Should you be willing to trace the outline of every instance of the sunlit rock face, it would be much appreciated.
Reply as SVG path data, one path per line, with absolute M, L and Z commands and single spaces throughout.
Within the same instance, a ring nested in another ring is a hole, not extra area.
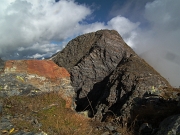
M 39 60 L 10 60 L 5 63 L 4 71 L 1 75 L 0 81 L 1 91 L 0 90 L 1 96 L 8 96 L 25 94 L 29 95 L 38 94 L 46 92 L 58 91 L 61 96 L 68 102 L 72 102 L 71 100 L 74 94 L 74 91 L 70 84 L 70 75 L 66 69 L 62 67 L 57 66 L 53 61 Z

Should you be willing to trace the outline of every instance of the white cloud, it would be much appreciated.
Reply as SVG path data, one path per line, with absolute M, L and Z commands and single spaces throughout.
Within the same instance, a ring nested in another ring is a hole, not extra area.
M 31 56 L 28 56 L 28 58 L 38 59 L 39 58 L 44 58 L 44 54 L 39 54 L 37 53 Z
M 102 22 L 94 22 L 96 23 L 88 24 L 84 25 L 83 32 L 84 33 L 94 32 L 101 29 L 107 29 L 108 27 Z
M 53 45 L 47 46 L 44 49 L 43 44 L 48 44 L 52 41 L 62 41 L 79 33 L 79 23 L 84 20 L 87 16 L 91 14 L 91 10 L 84 5 L 79 5 L 72 0 L 62 0 L 56 3 L 54 0 L 2 0 L 0 7 L 0 29 L 1 27 L 0 36 L 1 37 L 0 44 L 0 55 L 8 58 L 14 58 L 13 57 L 12 53 L 19 50 L 19 51 L 30 46 L 34 45 L 38 43 L 37 49 L 34 49 L 34 53 L 36 54 L 36 52 L 45 49 L 46 51 L 50 51 Z M 12 57 L 8 55 L 11 53 Z
M 36 53 L 36 54 L 29 56 L 27 56 L 27 58 L 32 59 L 45 59 L 47 56 L 47 54 L 42 54 Z
M 121 16 L 118 16 L 113 18 L 108 22 L 108 26 L 112 29 L 114 29 L 118 31 L 129 46 L 133 47 L 134 45 L 132 41 L 131 43 L 132 39 L 134 39 L 137 33 L 136 32 L 140 23 L 139 22 L 135 23 L 131 22 L 130 20 L 126 18 Z
M 134 45 L 135 44 L 131 41 L 136 37 L 137 33 L 138 27 L 140 23 L 139 22 L 135 23 L 132 22 L 128 19 L 124 17 L 120 16 L 117 16 L 111 19 L 111 20 L 107 22 L 107 24 L 100 22 L 92 23 L 94 24 L 85 25 L 84 31 L 83 31 L 84 33 L 96 31 L 102 29 L 113 29 L 117 30 L 129 46 L 133 47 Z

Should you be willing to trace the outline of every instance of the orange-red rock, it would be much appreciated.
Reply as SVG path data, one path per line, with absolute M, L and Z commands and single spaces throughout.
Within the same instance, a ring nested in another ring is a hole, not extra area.
M 14 72 L 18 73 L 17 72 L 23 73 L 34 74 L 41 76 L 43 76 L 47 78 L 53 79 L 60 78 L 69 77 L 70 75 L 66 69 L 62 67 L 57 66 L 53 61 L 48 60 L 10 60 L 5 63 L 5 72 L 10 72 L 10 73 Z
M 53 61 L 49 60 L 10 60 L 5 63 L 4 73 L 7 74 L 12 74 L 12 73 L 16 74 L 16 78 L 15 79 L 24 83 L 27 84 L 33 85 L 36 89 L 30 92 L 37 93 L 48 92 L 53 91 L 57 91 L 59 92 L 61 97 L 66 101 L 66 107 L 69 109 L 73 102 L 72 100 L 74 95 L 74 90 L 70 83 L 71 83 L 70 79 L 70 75 L 66 69 L 62 67 L 57 66 Z

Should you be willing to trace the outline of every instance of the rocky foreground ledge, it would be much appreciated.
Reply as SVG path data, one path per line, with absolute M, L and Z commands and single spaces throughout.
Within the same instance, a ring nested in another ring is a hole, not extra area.
M 64 49 L 56 54 L 49 60 L 23 60 L 7 61 L 5 62 L 0 59 L 0 97 L 19 95 L 35 95 L 53 91 L 57 91 L 62 98 L 66 100 L 66 107 L 73 109 L 78 112 L 88 113 L 88 116 L 92 118 L 92 120 L 102 122 L 103 127 L 108 131 L 102 135 L 109 134 L 117 135 L 122 133 L 116 131 L 117 126 L 126 127 L 132 130 L 139 135 L 176 135 L 180 134 L 180 103 L 179 98 L 180 94 L 180 90 L 171 86 L 165 78 L 164 78 L 141 58 L 125 43 L 117 31 L 111 30 L 102 30 L 82 35 L 70 41 Z M 1 111 L 2 105 L 0 105 L 0 113 Z M 5 116 L 2 120 L 6 120 Z

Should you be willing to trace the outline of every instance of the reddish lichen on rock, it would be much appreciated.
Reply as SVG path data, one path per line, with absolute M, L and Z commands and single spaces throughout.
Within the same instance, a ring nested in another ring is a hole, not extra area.
M 53 61 L 49 60 L 10 60 L 5 63 L 4 73 L 7 75 L 12 74 L 14 75 L 14 80 L 19 81 L 19 83 L 27 84 L 28 86 L 30 85 L 34 87 L 35 88 L 31 90 L 30 89 L 28 94 L 35 94 L 42 93 L 46 92 L 57 91 L 62 94 L 59 95 L 66 101 L 66 107 L 69 108 L 70 108 L 73 101 L 72 101 L 74 94 L 74 90 L 71 85 L 70 82 L 70 75 L 66 69 L 55 64 Z M 17 84 L 17 89 L 18 90 L 19 90 L 18 87 L 19 88 Z
M 9 73 L 16 72 L 16 73 L 18 72 L 30 74 L 34 74 L 40 76 L 41 76 L 52 79 L 60 78 L 69 77 L 70 75 L 66 69 L 62 67 L 57 66 L 53 61 L 48 60 L 10 60 L 5 63 L 5 72 L 11 72 Z

